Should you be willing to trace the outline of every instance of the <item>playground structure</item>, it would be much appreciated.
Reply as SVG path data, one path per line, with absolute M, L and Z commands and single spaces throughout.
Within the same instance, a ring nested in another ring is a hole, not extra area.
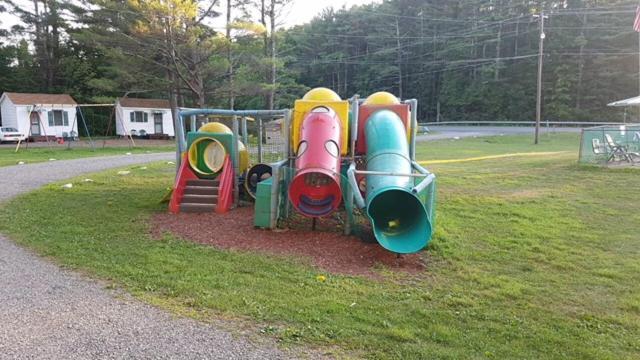
M 382 92 L 372 94 L 363 101 L 357 95 L 345 101 L 330 89 L 316 87 L 295 103 L 293 110 L 255 110 L 245 111 L 202 109 L 180 111 L 176 130 L 178 171 L 169 207 L 171 212 L 214 212 L 223 213 L 254 199 L 254 226 L 272 230 L 292 217 L 309 218 L 313 227 L 318 218 L 340 217 L 345 235 L 356 233 L 369 224 L 377 242 L 385 249 L 400 254 L 417 252 L 427 246 L 433 233 L 435 213 L 435 175 L 415 162 L 415 145 L 417 125 L 417 100 L 401 101 L 390 93 Z M 264 163 L 263 121 L 281 123 L 282 152 L 276 161 Z M 196 129 L 197 120 L 210 117 L 223 118 L 231 122 L 230 128 L 216 121 Z M 259 123 L 256 142 L 249 134 L 247 122 L 249 118 Z M 188 121 L 190 130 L 186 135 L 182 133 Z M 254 165 L 249 167 L 249 157 L 255 158 Z
M 622 125 L 611 125 L 597 126 L 583 129 L 581 133 L 581 138 L 579 158 L 579 163 L 606 166 L 635 166 L 640 165 L 640 124 L 626 124 Z

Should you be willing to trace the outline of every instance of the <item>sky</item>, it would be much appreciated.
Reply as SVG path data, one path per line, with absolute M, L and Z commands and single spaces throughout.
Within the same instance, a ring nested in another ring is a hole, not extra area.
M 282 21 L 282 26 L 289 27 L 305 23 L 309 21 L 315 16 L 319 14 L 326 8 L 332 7 L 338 9 L 344 6 L 348 8 L 355 5 L 361 5 L 371 3 L 378 3 L 383 0 L 294 0 L 283 12 Z M 0 28 L 7 29 L 19 22 L 18 19 L 10 14 L 5 13 L 0 20 Z M 215 28 L 224 26 L 224 16 L 220 16 L 214 23 Z M 31 8 L 31 1 L 25 0 L 17 0 L 16 2 L 28 8 Z
M 379 0 L 294 0 L 294 4 L 290 5 L 289 14 L 284 24 L 285 27 L 302 24 L 308 22 L 316 15 L 322 12 L 323 9 L 331 7 L 338 9 L 345 5 L 348 8 L 355 5 L 361 5 L 371 3 L 377 3 L 382 2 Z

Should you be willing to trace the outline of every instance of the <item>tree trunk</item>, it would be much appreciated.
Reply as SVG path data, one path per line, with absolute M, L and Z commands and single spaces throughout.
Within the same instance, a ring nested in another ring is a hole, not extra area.
M 206 97 L 204 84 L 204 80 L 201 76 L 197 76 L 195 80 L 196 84 L 197 93 L 198 99 L 198 107 L 201 108 L 205 108 L 206 106 Z
M 58 10 L 57 5 L 54 0 L 53 1 L 50 7 L 50 16 L 52 16 L 54 20 L 51 24 L 51 38 L 49 44 L 49 66 L 47 74 L 47 81 L 48 91 L 51 91 L 54 85 L 55 79 L 56 67 L 58 56 L 59 42 L 59 37 L 58 14 Z
M 579 55 L 577 60 L 578 62 L 578 77 L 576 87 L 576 96 L 575 109 L 579 111 L 581 107 L 582 87 L 583 82 L 584 62 L 583 54 L 584 50 L 584 42 L 581 42 L 579 49 Z M 585 32 L 586 32 L 585 28 L 587 24 L 587 17 L 586 13 L 583 17 L 582 27 L 581 31 L 581 35 L 582 39 L 585 39 Z
M 270 50 L 269 41 L 269 37 L 267 29 L 267 13 L 266 0 L 261 0 L 260 2 L 261 6 L 260 11 L 260 21 L 264 28 L 263 37 L 263 43 L 264 55 L 265 59 L 269 58 L 269 48 Z M 269 83 L 270 77 L 270 70 L 265 70 L 265 83 Z M 264 95 L 265 102 L 268 106 L 269 102 L 269 97 L 270 99 L 269 93 Z
M 231 14 L 232 0 L 227 0 L 226 27 L 227 49 L 228 72 L 229 80 L 229 109 L 233 110 L 235 105 L 235 97 L 233 65 L 232 53 L 231 24 Z
M 518 56 L 518 46 L 519 28 L 519 19 L 516 23 L 515 33 L 514 48 L 514 56 Z
M 348 89 L 348 67 L 349 65 L 345 63 L 344 66 L 344 88 L 343 93 L 346 95 L 344 96 L 349 96 Z
M 275 9 L 277 0 L 271 0 L 269 13 L 270 23 L 270 31 L 271 29 L 270 38 L 271 58 L 270 85 L 268 103 L 268 109 L 273 111 L 275 100 L 276 71 L 276 36 L 275 32 L 276 28 L 276 20 Z

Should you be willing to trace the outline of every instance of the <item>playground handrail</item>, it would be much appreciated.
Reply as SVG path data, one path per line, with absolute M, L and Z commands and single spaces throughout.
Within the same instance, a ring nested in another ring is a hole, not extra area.
M 355 175 L 356 170 L 354 161 L 352 162 L 349 167 L 347 171 L 347 175 L 349 183 L 352 189 L 356 205 L 361 209 L 366 207 L 365 201 L 359 189 Z
M 415 161 L 412 161 L 412 166 L 420 173 L 424 176 L 426 176 L 426 178 L 421 182 L 417 185 L 412 188 L 412 192 L 415 194 L 419 194 L 421 192 L 435 180 L 435 174 L 431 173 Z

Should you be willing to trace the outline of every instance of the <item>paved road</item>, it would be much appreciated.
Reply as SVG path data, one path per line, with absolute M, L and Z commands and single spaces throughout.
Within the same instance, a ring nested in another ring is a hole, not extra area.
M 21 149 L 30 148 L 44 148 L 65 149 L 69 147 L 69 146 L 74 149 L 83 148 L 91 148 L 91 143 L 87 140 L 80 140 L 82 141 L 66 142 L 63 144 L 59 144 L 55 141 L 45 142 L 47 141 L 41 141 L 21 144 Z M 131 144 L 129 140 L 125 138 L 110 138 L 103 142 L 102 138 L 94 140 L 94 144 L 98 149 L 104 146 L 109 147 L 130 147 Z M 175 140 L 147 139 L 134 139 L 136 147 L 159 146 L 170 146 L 175 145 Z M 9 148 L 14 149 L 18 145 L 14 142 L 8 143 L 1 143 L 0 148 Z
M 271 343 L 256 345 L 241 335 L 233 335 L 217 326 L 177 317 L 133 299 L 115 290 L 106 290 L 101 283 L 59 268 L 51 263 L 20 248 L 0 234 L 0 359 L 93 359 L 97 358 L 138 359 L 266 359 L 287 357 Z M 164 153 L 113 157 L 89 158 L 0 168 L 0 202 L 48 183 L 90 172 L 151 161 L 174 160 L 174 153 Z
M 429 128 L 432 133 L 430 134 L 422 134 L 417 137 L 417 141 L 424 141 L 448 139 L 471 137 L 524 134 L 534 134 L 534 127 L 519 127 L 497 126 L 438 126 L 430 125 Z M 580 128 L 570 127 L 561 127 L 549 128 L 541 127 L 541 134 L 544 134 L 548 132 L 580 132 Z

